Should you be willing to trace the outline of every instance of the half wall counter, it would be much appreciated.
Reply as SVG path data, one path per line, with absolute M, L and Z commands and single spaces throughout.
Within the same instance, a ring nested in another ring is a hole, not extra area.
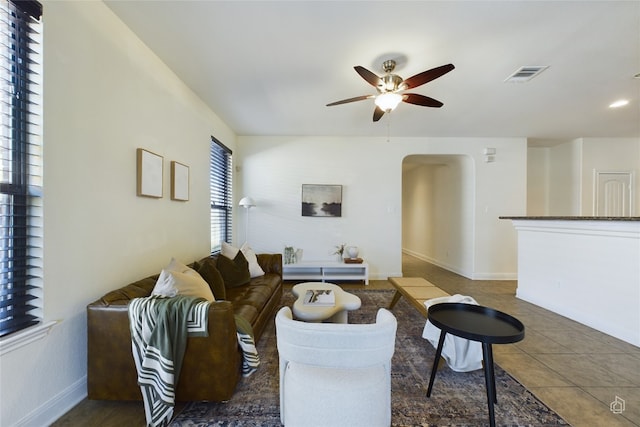
M 515 217 L 503 216 L 499 218 L 511 220 L 518 233 L 518 272 L 517 297 L 640 347 L 640 217 Z

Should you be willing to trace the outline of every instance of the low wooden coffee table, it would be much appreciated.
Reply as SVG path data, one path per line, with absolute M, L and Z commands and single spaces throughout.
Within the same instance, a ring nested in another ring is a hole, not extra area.
M 296 319 L 311 322 L 319 322 L 348 323 L 348 311 L 359 309 L 361 305 L 361 299 L 355 295 L 346 292 L 339 286 L 334 284 L 323 282 L 306 282 L 293 285 L 292 292 L 297 298 L 293 305 L 293 314 Z M 335 306 L 319 306 L 305 305 L 303 300 L 307 290 L 326 290 L 328 289 L 333 290 L 335 295 Z
M 427 300 L 451 295 L 434 285 L 423 278 L 413 277 L 389 277 L 388 280 L 395 288 L 396 292 L 388 309 L 391 310 L 402 296 L 405 296 L 408 302 L 413 306 L 427 319 L 427 309 L 424 303 Z

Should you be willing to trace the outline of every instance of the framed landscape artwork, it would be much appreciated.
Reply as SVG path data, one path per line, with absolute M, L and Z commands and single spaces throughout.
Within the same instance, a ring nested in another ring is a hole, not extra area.
M 301 203 L 302 216 L 315 217 L 341 217 L 342 199 L 342 185 L 337 185 L 302 184 L 302 205 Z

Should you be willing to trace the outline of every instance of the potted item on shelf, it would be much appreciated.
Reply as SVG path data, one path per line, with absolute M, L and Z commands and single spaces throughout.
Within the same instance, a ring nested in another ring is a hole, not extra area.
M 359 253 L 359 248 L 355 246 L 350 246 L 345 249 L 345 250 L 348 256 L 344 258 L 344 262 L 350 264 L 359 264 L 363 263 L 363 259 L 358 257 Z
M 359 251 L 358 247 L 354 246 L 350 246 L 346 248 L 346 250 L 348 257 L 354 259 L 358 257 Z
M 337 256 L 337 260 L 340 261 L 342 260 L 344 255 L 345 249 L 346 244 L 343 244 L 335 246 L 335 250 L 332 254 Z
M 284 264 L 291 264 L 296 263 L 296 252 L 294 247 L 286 246 L 284 249 L 284 255 L 283 260 Z

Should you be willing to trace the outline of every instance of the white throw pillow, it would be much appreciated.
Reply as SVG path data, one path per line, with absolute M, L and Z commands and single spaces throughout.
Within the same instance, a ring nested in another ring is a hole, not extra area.
M 166 268 L 162 270 L 160 275 L 152 292 L 152 295 L 160 295 L 170 297 L 178 295 L 201 297 L 211 302 L 215 301 L 213 294 L 207 282 L 194 270 L 172 258 L 171 262 Z
M 189 271 L 192 271 L 197 274 L 194 270 L 185 265 L 178 261 L 174 258 L 172 258 L 170 262 L 165 268 L 165 270 L 172 271 L 177 271 L 183 273 L 185 273 Z
M 222 255 L 229 259 L 233 260 L 236 256 L 240 249 L 237 248 L 223 241 L 221 245 L 221 255 Z
M 258 277 L 264 275 L 265 273 L 261 267 L 258 263 L 256 254 L 249 245 L 245 242 L 240 249 L 243 254 L 248 262 L 250 274 L 251 278 Z

